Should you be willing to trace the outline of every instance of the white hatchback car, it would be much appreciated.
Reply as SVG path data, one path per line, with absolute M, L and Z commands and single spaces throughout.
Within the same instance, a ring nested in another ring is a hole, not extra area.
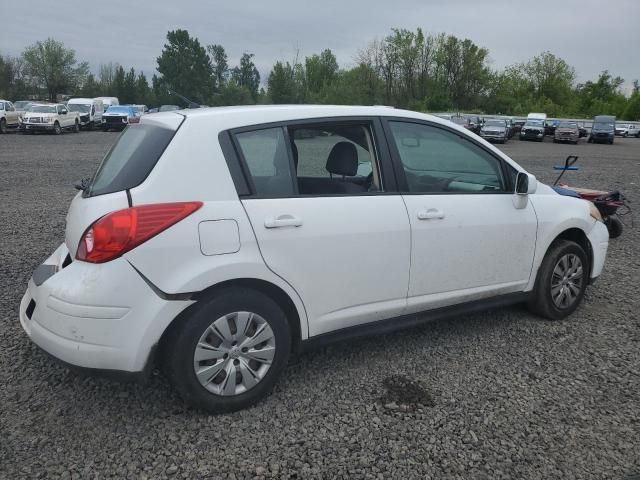
M 595 206 L 585 200 L 557 195 L 496 148 L 461 127 L 429 115 L 383 107 L 267 106 L 215 108 L 161 113 L 142 117 L 140 124 L 128 127 L 105 157 L 95 175 L 72 201 L 67 217 L 66 240 L 33 274 L 20 307 L 20 322 L 32 341 L 60 360 L 73 366 L 140 375 L 159 363 L 179 393 L 192 405 L 213 411 L 229 411 L 245 407 L 267 394 L 284 368 L 291 351 L 315 344 L 399 328 L 431 319 L 525 301 L 535 312 L 550 319 L 562 319 L 577 308 L 588 284 L 601 274 L 608 246 L 608 233 Z

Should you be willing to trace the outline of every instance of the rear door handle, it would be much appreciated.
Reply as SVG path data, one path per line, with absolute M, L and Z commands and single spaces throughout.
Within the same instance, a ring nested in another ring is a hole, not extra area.
M 269 229 L 273 228 L 294 227 L 299 227 L 303 225 L 302 219 L 293 215 L 288 214 L 284 214 L 276 217 L 267 217 L 264 222 L 264 226 Z
M 443 211 L 438 209 L 429 209 L 427 210 L 423 210 L 418 212 L 417 216 L 419 220 L 444 219 L 445 215 Z

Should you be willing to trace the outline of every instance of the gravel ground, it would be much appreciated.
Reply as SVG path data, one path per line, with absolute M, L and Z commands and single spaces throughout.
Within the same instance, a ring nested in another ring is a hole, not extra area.
M 378 337 L 340 344 L 294 357 L 272 395 L 254 408 L 228 415 L 211 416 L 186 408 L 160 374 L 154 374 L 147 385 L 125 384 L 80 376 L 54 363 L 29 342 L 18 322 L 18 305 L 31 272 L 62 241 L 65 214 L 74 192 L 72 181 L 90 174 L 118 134 L 88 132 L 58 136 L 0 135 L 0 259 L 0 477 L 5 478 L 360 478 L 625 478 L 640 472 L 640 394 L 639 314 L 640 246 L 637 230 L 629 229 L 611 244 L 606 272 L 588 292 L 585 303 L 569 320 L 553 323 L 541 320 L 519 307 L 494 310 Z M 617 140 L 613 146 L 580 144 L 573 146 L 512 141 L 502 148 L 545 182 L 555 177 L 550 167 L 572 152 L 579 154 L 581 170 L 566 175 L 577 185 L 621 189 L 637 204 L 640 199 L 640 139 Z M 402 399 L 402 389 L 411 391 L 411 399 Z

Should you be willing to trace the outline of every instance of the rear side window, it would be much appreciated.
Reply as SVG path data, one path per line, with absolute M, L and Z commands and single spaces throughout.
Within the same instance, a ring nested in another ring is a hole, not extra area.
M 106 155 L 93 178 L 91 183 L 84 195 L 88 197 L 121 191 L 133 188 L 142 183 L 154 167 L 175 134 L 175 129 L 149 124 L 140 124 L 127 127 L 110 151 Z
M 260 195 L 269 195 L 287 196 L 295 194 L 295 186 L 283 131 L 281 127 L 277 127 L 235 134 L 236 138 L 253 182 L 256 193 Z

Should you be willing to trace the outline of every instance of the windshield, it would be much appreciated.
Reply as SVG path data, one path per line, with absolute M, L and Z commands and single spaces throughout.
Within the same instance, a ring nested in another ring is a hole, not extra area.
M 525 124 L 525 126 L 536 127 L 542 127 L 543 125 L 543 121 L 541 120 L 528 120 Z
M 26 101 L 18 101 L 14 103 L 16 110 L 20 110 L 28 108 L 31 103 L 32 102 Z
M 578 127 L 577 123 L 563 122 L 559 124 L 557 128 L 558 128 L 577 129 Z
M 131 112 L 130 111 L 129 107 L 116 106 L 112 106 L 108 108 L 107 113 L 119 113 L 128 114 Z
M 133 188 L 142 183 L 154 167 L 175 133 L 174 129 L 151 124 L 139 124 L 127 127 L 115 144 L 102 161 L 88 189 L 84 195 L 88 197 L 121 191 Z
M 505 123 L 504 121 L 496 120 L 487 120 L 484 125 L 485 126 L 501 127 L 505 127 Z
M 180 107 L 175 105 L 162 105 L 159 109 L 160 112 L 171 111 L 180 109 Z
M 137 105 L 133 107 L 136 112 L 143 113 L 144 111 L 144 106 L 140 105 Z
M 54 105 L 35 105 L 31 106 L 29 111 L 31 112 L 40 113 L 56 113 L 56 106 Z
M 603 129 L 608 130 L 614 128 L 614 124 L 611 122 L 597 122 L 593 124 L 593 129 Z
M 89 113 L 90 109 L 90 105 L 86 104 L 68 104 L 67 106 L 69 111 L 73 112 L 88 113 Z

